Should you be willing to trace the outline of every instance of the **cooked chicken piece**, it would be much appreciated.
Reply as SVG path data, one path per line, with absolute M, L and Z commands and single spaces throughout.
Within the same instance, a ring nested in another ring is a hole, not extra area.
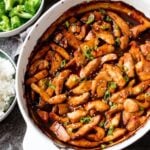
M 70 58 L 70 57 L 66 50 L 63 48 L 54 43 L 50 43 L 50 45 L 52 49 L 53 50 L 60 54 L 64 59 L 69 60 Z
M 142 93 L 144 92 L 142 91 L 145 91 L 150 85 L 150 80 L 146 80 L 148 81 L 144 81 L 140 83 L 139 84 L 132 88 L 130 94 L 133 95 L 138 95 Z
M 118 138 L 119 138 L 119 137 L 124 135 L 126 131 L 126 129 L 122 128 L 116 128 L 113 132 L 113 134 L 111 135 L 107 135 L 107 136 L 103 138 L 103 142 L 107 142 L 112 141 Z
M 75 74 L 71 74 L 67 80 L 65 84 L 67 88 L 71 89 L 77 85 L 79 84 L 80 80 L 79 76 L 78 76 Z
M 136 104 L 136 100 L 129 98 L 125 100 L 124 103 L 124 108 L 126 112 L 134 113 L 139 111 L 139 107 L 137 103 Z
M 49 101 L 46 101 L 50 104 L 59 104 L 65 101 L 67 97 L 66 96 L 65 94 L 62 94 L 54 96 L 47 100 Z
M 116 104 L 115 107 L 111 107 L 111 109 L 106 112 L 107 117 L 110 118 L 111 118 L 111 114 L 112 115 L 119 112 L 123 110 L 124 108 L 122 104 Z
M 129 37 L 126 35 L 125 35 L 121 37 L 120 40 L 120 47 L 123 51 L 124 50 L 128 47 L 129 40 Z
M 85 107 L 86 110 L 89 111 L 93 109 L 99 112 L 104 112 L 108 110 L 109 109 L 109 105 L 104 102 L 100 100 L 93 100 L 95 101 L 91 101 L 86 104 Z
M 78 67 L 81 66 L 85 65 L 87 62 L 86 58 L 83 53 L 80 49 L 76 50 L 74 53 L 74 57 L 76 64 Z
M 88 81 L 84 80 L 86 81 L 82 81 L 78 86 L 73 89 L 72 88 L 72 93 L 75 94 L 79 95 L 89 91 L 91 90 L 92 82 L 91 80 L 86 80 Z
M 43 45 L 45 46 L 41 47 L 40 48 L 31 61 L 31 64 L 35 61 L 40 59 L 48 52 L 50 48 L 49 45 Z
M 50 104 L 57 104 L 61 103 L 66 100 L 66 95 L 64 94 L 58 95 L 50 98 L 50 97 L 46 92 L 36 85 L 37 84 L 32 83 L 31 86 L 31 87 L 34 91 L 40 95 L 43 100 Z
M 69 29 L 68 28 L 69 32 L 75 33 L 79 33 L 81 31 L 81 27 L 79 26 L 82 26 L 77 23 L 72 23 L 74 24 L 70 24 Z
M 145 56 L 148 61 L 150 61 L 150 41 L 146 41 L 146 43 L 140 46 L 141 51 L 144 56 Z
M 118 66 L 108 64 L 104 64 L 104 67 L 109 75 L 110 75 L 114 82 L 118 84 L 117 85 L 121 88 L 126 84 L 126 82 L 122 74 L 123 74 Z
M 131 117 L 129 121 L 126 126 L 126 127 L 128 131 L 133 131 L 137 129 L 141 124 L 140 125 L 140 121 L 138 117 L 132 117 L 132 119 Z
M 126 88 L 113 94 L 112 95 L 110 99 L 110 101 L 117 103 L 123 103 L 124 102 L 124 98 L 125 100 L 130 94 L 131 88 L 129 87 L 130 88 Z
M 68 113 L 67 114 L 68 119 L 69 118 L 72 123 L 78 122 L 81 118 L 87 115 L 87 111 L 86 111 L 82 109 L 79 109 L 72 112 Z
M 61 117 L 55 113 L 54 112 L 50 112 L 49 115 L 50 120 L 59 122 L 60 123 L 65 124 L 63 123 L 68 123 L 69 121 L 70 120 L 66 117 Z
M 58 106 L 58 111 L 59 115 L 63 115 L 69 112 L 69 105 L 64 103 L 65 104 L 58 104 L 58 105 L 57 108 Z
M 93 39 L 83 42 L 80 46 L 81 49 L 83 53 L 84 53 L 89 50 L 93 50 L 98 46 L 99 42 L 98 38 L 93 38 Z
M 55 74 L 57 71 L 61 66 L 62 60 L 61 56 L 57 53 L 55 53 L 51 61 L 51 67 L 50 72 L 51 74 Z
M 75 49 L 78 49 L 80 44 L 81 44 L 81 41 L 76 38 L 75 35 L 74 35 L 70 32 L 64 31 L 63 36 L 64 34 L 64 36 L 67 40 L 68 44 Z
M 67 79 L 71 72 L 70 70 L 62 70 L 64 71 L 60 72 L 58 76 L 56 77 L 55 84 L 56 88 L 55 86 L 55 91 L 56 95 L 58 95 L 62 93 L 64 83 L 66 79 Z
M 104 55 L 101 59 L 101 64 L 103 64 L 110 61 L 116 60 L 118 58 L 116 54 L 112 53 Z
M 73 140 L 69 141 L 69 143 L 75 146 L 87 148 L 90 148 L 98 146 L 100 143 L 100 141 L 96 142 L 92 142 L 83 138 L 82 138 L 78 140 Z
M 78 105 L 86 103 L 88 100 L 90 95 L 87 91 L 86 93 L 81 94 L 83 95 L 77 96 L 69 97 L 68 102 L 69 105 L 74 106 L 78 106 Z
M 98 31 L 93 30 L 94 34 L 96 34 L 97 38 L 99 38 L 103 40 L 107 43 L 112 45 L 116 42 L 115 41 L 113 34 L 111 32 L 102 30 Z
M 78 129 L 84 124 L 80 122 L 76 122 L 78 123 L 73 123 L 65 126 L 67 130 L 67 132 L 71 135 L 72 134 L 74 130 Z
M 122 56 L 119 62 L 119 65 L 122 69 L 123 67 L 123 69 L 128 76 L 129 77 L 134 77 L 135 74 L 134 71 L 135 66 L 134 68 L 134 62 L 132 57 L 130 53 L 124 53 L 124 54 L 123 58 Z
M 84 40 L 87 41 L 91 40 L 96 38 L 96 35 L 90 30 L 87 34 Z
M 89 123 L 85 124 L 80 128 L 79 129 L 78 131 L 74 133 L 71 137 L 71 139 L 75 139 L 81 137 L 82 137 L 87 133 L 95 126 L 99 123 L 100 119 L 100 116 L 96 115 L 98 116 L 96 116 L 92 118 L 91 117 L 91 121 Z
M 38 85 L 41 89 L 46 90 L 48 86 L 49 80 L 48 78 L 44 78 L 38 81 Z
M 105 126 L 106 129 L 112 127 L 113 126 L 114 127 L 118 127 L 121 120 L 121 113 L 117 113 L 116 115 L 115 113 L 115 116 L 109 120 L 108 121 L 106 125 Z
M 128 36 L 129 38 L 131 34 L 130 31 L 129 26 L 126 21 L 125 21 L 119 16 L 115 13 L 110 11 L 107 12 L 107 13 L 119 27 L 123 34 Z
M 94 126 L 92 130 L 95 130 L 93 131 L 97 133 L 90 133 L 85 137 L 88 139 L 92 141 L 97 141 L 97 142 L 102 140 L 104 138 L 105 134 L 105 130 L 104 129 L 97 126 Z
M 97 58 L 93 60 L 88 63 L 85 67 L 80 70 L 80 78 L 86 78 L 90 76 L 91 74 L 97 70 L 101 62 L 101 59 L 99 58 Z
M 114 50 L 114 46 L 107 44 L 103 44 L 103 45 L 97 48 L 96 51 L 92 51 L 92 55 L 95 57 L 104 56 L 102 55 L 108 54 L 114 52 L 115 48 Z
M 43 70 L 49 67 L 49 62 L 46 60 L 44 60 L 40 59 L 42 60 L 38 60 L 33 63 L 29 69 L 29 75 L 32 76 L 37 72 L 41 70 Z
M 64 142 L 66 142 L 70 140 L 70 137 L 63 126 L 59 123 L 56 121 L 51 125 L 50 129 L 57 137 L 58 139 Z
M 87 26 L 86 25 L 82 25 L 81 28 L 81 30 L 79 34 L 77 36 L 76 34 L 76 38 L 79 40 L 83 40 L 81 39 L 85 38 L 87 30 Z
M 39 108 L 37 111 L 37 113 L 42 120 L 47 123 L 49 119 L 49 117 L 48 112 L 40 110 Z
M 140 108 L 144 109 L 148 109 L 150 106 L 150 102 L 149 102 L 145 100 L 143 101 L 136 101 L 136 102 L 139 106 Z
M 133 41 L 130 43 L 131 47 L 129 51 L 129 52 L 132 56 L 135 62 L 136 63 L 140 61 L 142 61 L 140 60 L 144 57 L 143 56 L 141 52 L 139 47 L 135 41 Z
M 47 70 L 43 70 L 37 73 L 32 77 L 31 77 L 26 80 L 26 84 L 29 85 L 33 83 L 37 82 L 42 79 L 48 76 L 48 71 Z
M 107 81 L 105 80 L 100 80 L 98 83 L 96 91 L 97 97 L 99 98 L 103 97 L 107 89 Z
M 99 80 L 112 81 L 112 79 L 107 72 L 103 69 L 103 70 L 100 71 L 95 78 L 95 79 L 98 83 Z
M 139 75 L 138 76 L 141 81 L 143 81 L 150 80 L 150 72 L 141 72 L 137 74 Z
M 144 25 L 143 23 L 134 27 L 130 29 L 132 33 L 132 36 L 135 38 L 141 33 L 149 28 L 150 28 L 150 22 L 146 22 L 148 21 L 144 19 L 146 21 Z
M 119 27 L 114 21 L 113 23 L 113 33 L 115 37 L 120 37 L 121 36 L 121 32 Z
M 54 40 L 56 43 L 60 43 L 61 39 L 62 41 L 63 35 L 63 34 L 59 32 L 59 33 L 56 34 L 54 38 Z

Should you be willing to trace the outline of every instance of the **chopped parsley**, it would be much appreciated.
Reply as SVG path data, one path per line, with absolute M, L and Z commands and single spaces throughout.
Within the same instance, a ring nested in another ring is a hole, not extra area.
M 91 13 L 89 16 L 87 22 L 86 20 L 86 24 L 90 24 L 94 22 L 95 18 L 94 14 Z
M 91 117 L 89 116 L 85 117 L 82 117 L 80 120 L 80 122 L 86 124 L 90 122 L 91 121 Z

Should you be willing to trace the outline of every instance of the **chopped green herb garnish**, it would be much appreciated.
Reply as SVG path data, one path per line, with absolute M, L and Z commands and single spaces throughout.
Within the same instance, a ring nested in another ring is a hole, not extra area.
M 89 16 L 87 21 L 86 24 L 90 24 L 94 22 L 95 18 L 94 14 L 91 13 Z
M 117 84 L 114 82 L 108 82 L 108 89 L 116 89 L 117 88 Z
M 144 111 L 144 107 L 140 107 L 140 111 Z
M 105 21 L 110 22 L 113 20 L 108 16 L 106 16 Z
M 66 20 L 65 25 L 68 29 L 70 25 L 69 21 L 68 20 L 67 22 Z
M 104 95 L 104 100 L 107 101 L 108 101 L 111 96 L 111 94 L 109 90 L 107 90 Z
M 119 30 L 119 26 L 116 24 L 115 23 L 114 28 L 117 30 Z
M 107 12 L 103 9 L 100 9 L 99 12 L 103 15 L 107 14 L 105 13 Z
M 91 121 L 91 117 L 89 116 L 85 117 L 82 117 L 80 120 L 80 122 L 85 124 L 90 122 Z
M 56 89 L 56 86 L 51 83 L 49 83 L 49 87 L 54 90 Z
M 101 144 L 101 149 L 105 149 L 106 147 L 106 145 L 105 144 Z
M 126 74 L 124 77 L 124 78 L 127 84 L 128 81 L 129 83 L 129 78 Z
M 114 129 L 113 125 L 112 127 L 111 125 L 108 131 L 107 135 L 113 135 Z
M 120 46 L 120 38 L 118 36 L 115 40 L 115 44 L 116 46 Z
M 99 124 L 100 127 L 104 127 L 105 122 L 103 121 L 102 120 Z
M 85 57 L 89 60 L 93 60 L 94 58 L 92 55 L 91 51 L 93 50 L 90 49 L 88 49 L 85 51 L 84 52 Z
M 107 30 L 111 27 L 108 25 L 102 25 L 100 28 L 103 30 Z
M 61 68 L 63 68 L 66 64 L 66 60 L 63 60 L 61 63 Z

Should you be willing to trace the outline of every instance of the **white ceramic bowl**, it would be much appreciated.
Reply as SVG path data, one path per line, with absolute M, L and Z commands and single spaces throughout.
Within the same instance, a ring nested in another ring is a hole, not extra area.
M 0 122 L 4 120 L 10 113 L 13 109 L 16 103 L 16 94 L 13 99 L 11 104 L 10 105 L 8 109 L 4 114 L 4 116 L 3 114 L 0 118 Z M 12 65 L 12 66 L 15 70 L 16 72 L 16 65 L 15 64 L 9 55 L 2 50 L 0 48 L 0 57 L 2 57 L 6 59 L 6 60 L 10 60 L 9 61 Z M 15 85 L 14 84 L 14 86 L 15 86 Z
M 38 10 L 34 16 L 29 20 L 25 23 L 19 27 L 13 30 L 4 32 L 0 32 L 0 37 L 10 37 L 18 34 L 22 31 L 24 30 L 36 21 L 40 15 L 42 11 L 44 4 L 44 0 L 42 0 L 41 3 L 41 4 Z
M 28 111 L 24 97 L 24 87 L 22 83 L 24 83 L 24 76 L 28 62 L 28 59 L 37 42 L 37 41 L 48 27 L 61 15 L 68 9 L 73 6 L 82 2 L 84 1 L 82 0 L 61 0 L 50 8 L 35 24 L 25 41 L 19 58 L 17 69 L 17 73 L 16 77 L 17 79 L 16 86 L 17 92 L 17 96 L 19 107 L 24 118 L 27 124 L 27 131 L 24 139 L 23 146 L 25 150 L 32 149 L 38 149 L 38 150 L 42 149 L 47 150 L 51 149 L 56 150 L 57 148 L 49 138 L 43 133 L 41 131 L 33 122 L 31 118 L 29 117 L 28 112 Z M 150 120 L 148 120 L 146 124 L 141 128 L 131 137 L 121 143 L 120 143 L 109 148 L 106 149 L 108 150 L 119 150 L 124 148 L 128 146 L 139 139 L 140 138 L 150 130 Z M 150 18 L 150 1 L 148 0 L 137 1 L 138 0 L 120 0 L 131 5 L 141 11 L 148 17 Z M 115 1 L 117 0 L 112 0 Z

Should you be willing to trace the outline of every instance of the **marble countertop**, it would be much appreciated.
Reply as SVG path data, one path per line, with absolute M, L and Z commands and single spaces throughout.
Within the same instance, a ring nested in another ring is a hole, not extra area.
M 22 116 L 17 105 L 17 103 L 14 109 L 10 114 L 4 121 L 0 123 L 0 150 L 22 150 L 22 143 L 26 130 L 26 125 L 24 120 Z M 17 35 L 13 37 L 9 38 L 0 38 L 0 49 L 2 49 L 12 57 L 17 49 L 18 45 Z M 125 150 L 150 150 L 150 141 L 149 143 L 150 137 L 150 132 L 138 141 L 132 145 L 126 148 Z M 54 3 L 57 1 L 55 0 L 48 0 L 46 1 L 45 10 Z

